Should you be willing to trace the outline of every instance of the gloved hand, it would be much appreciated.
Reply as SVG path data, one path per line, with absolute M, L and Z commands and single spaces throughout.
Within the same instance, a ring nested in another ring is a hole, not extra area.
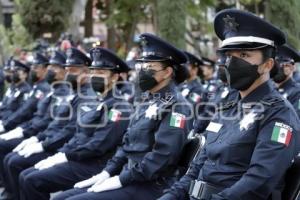
M 91 186 L 97 183 L 99 184 L 101 183 L 110 177 L 109 173 L 106 171 L 102 171 L 101 173 L 90 178 L 86 180 L 79 182 L 74 185 L 74 188 L 84 188 L 90 186 Z
M 19 155 L 24 157 L 26 158 L 32 155 L 33 154 L 40 153 L 44 151 L 44 149 L 41 142 L 37 143 L 35 143 L 28 145 L 24 148 L 18 152 Z
M 0 124 L 0 133 L 3 132 L 5 132 L 5 128 L 4 128 L 3 124 Z
M 173 195 L 169 193 L 167 193 L 165 194 L 156 200 L 176 200 L 176 197 Z
M 23 136 L 23 128 L 19 127 L 16 128 L 4 134 L 0 135 L 0 139 L 7 140 L 5 141 L 19 138 L 23 138 L 24 134 Z
M 59 164 L 68 162 L 68 161 L 64 153 L 60 152 L 58 153 L 54 154 L 56 155 L 51 156 L 46 159 L 39 162 L 34 166 L 36 169 L 41 170 L 49 168 Z
M 87 190 L 87 192 L 101 192 L 105 191 L 118 189 L 122 187 L 122 185 L 120 181 L 119 176 L 114 176 L 114 177 L 106 179 L 105 181 L 99 184 L 95 183 L 92 187 Z
M 18 146 L 13 149 L 13 152 L 17 152 L 21 151 L 24 147 L 31 144 L 38 143 L 38 138 L 34 136 L 31 137 L 27 139 L 22 141 Z

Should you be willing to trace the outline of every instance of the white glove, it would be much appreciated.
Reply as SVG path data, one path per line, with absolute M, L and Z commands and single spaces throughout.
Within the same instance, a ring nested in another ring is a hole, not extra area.
M 24 147 L 31 144 L 38 143 L 38 138 L 34 136 L 31 137 L 27 139 L 22 141 L 18 146 L 13 149 L 13 152 L 17 152 L 21 151 Z
M 47 158 L 47 159 L 41 161 L 34 166 L 36 169 L 41 170 L 49 168 L 59 164 L 68 162 L 68 161 L 64 153 L 60 152 L 52 156 Z
M 101 173 L 90 178 L 86 180 L 79 182 L 74 185 L 74 188 L 84 188 L 90 186 L 91 186 L 97 183 L 99 184 L 101 183 L 110 177 L 109 173 L 106 171 L 102 171 Z
M 100 184 L 95 183 L 92 187 L 87 190 L 87 192 L 101 192 L 105 191 L 118 189 L 122 187 L 122 185 L 120 181 L 119 176 L 114 176 L 114 177 L 106 179 L 105 181 Z
M 44 151 L 44 149 L 41 142 L 37 143 L 36 143 L 28 145 L 24 148 L 18 152 L 19 155 L 24 157 L 26 158 L 32 155 L 33 154 L 40 153 Z
M 20 127 L 18 127 L 4 134 L 0 135 L 0 139 L 6 140 L 10 140 L 19 138 L 23 138 L 24 134 L 23 136 L 23 129 Z
M 2 125 L 4 124 L 0 124 L 0 132 L 4 132 L 5 130 L 4 126 Z

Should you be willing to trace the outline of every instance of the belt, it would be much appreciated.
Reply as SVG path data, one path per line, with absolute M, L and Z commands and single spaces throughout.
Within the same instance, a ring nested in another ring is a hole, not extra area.
M 189 195 L 194 198 L 198 200 L 206 200 L 210 199 L 210 198 L 212 194 L 216 194 L 220 192 L 221 190 L 216 187 L 213 186 L 203 181 L 197 180 L 192 180 L 190 186 L 189 191 Z

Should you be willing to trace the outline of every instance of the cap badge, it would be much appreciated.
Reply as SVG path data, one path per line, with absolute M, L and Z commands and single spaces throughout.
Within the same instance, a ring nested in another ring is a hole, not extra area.
M 230 15 L 225 15 L 227 16 L 223 18 L 224 24 L 225 22 L 225 28 L 229 30 L 230 31 L 232 31 L 237 32 L 237 28 L 239 25 L 235 20 L 235 18 L 233 17 L 228 16 Z

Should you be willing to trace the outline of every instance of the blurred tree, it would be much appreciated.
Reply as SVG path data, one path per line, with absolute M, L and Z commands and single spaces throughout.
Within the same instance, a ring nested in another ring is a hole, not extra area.
M 120 52 L 118 54 L 124 57 L 126 52 L 131 48 L 133 44 L 134 34 L 137 29 L 137 23 L 145 19 L 146 17 L 145 11 L 151 0 L 141 0 L 137 1 L 127 0 L 99 0 L 97 4 L 98 9 L 100 9 L 100 20 L 107 23 L 108 29 L 108 48 L 116 50 L 117 48 Z
M 0 46 L 0 52 L 2 56 L 2 62 L 4 57 L 4 59 L 6 59 L 14 54 L 14 53 L 17 48 L 21 49 L 22 48 L 27 49 L 31 49 L 33 46 L 33 40 L 31 36 L 23 25 L 21 21 L 21 16 L 18 14 L 14 14 L 13 17 L 12 25 L 11 29 L 6 29 L 2 24 L 0 27 L 0 39 L 1 37 Z
M 26 28 L 33 38 L 37 38 L 41 37 L 45 33 L 52 33 L 52 41 L 56 40 L 64 30 L 66 30 L 68 23 L 70 14 L 72 13 L 72 7 L 74 0 L 37 0 L 33 1 L 29 0 L 15 0 L 18 9 L 18 13 L 21 15 L 22 23 Z
M 84 35 L 85 37 L 89 37 L 93 36 L 93 0 L 87 0 L 87 2 L 85 8 L 85 16 L 83 24 L 84 24 L 84 31 L 85 31 Z
M 134 34 L 137 28 L 137 23 L 146 18 L 145 10 L 147 6 L 151 0 L 130 1 L 126 0 L 98 0 L 97 6 L 100 11 L 100 20 L 107 23 L 108 31 L 108 48 L 121 50 L 123 52 L 119 52 L 120 56 L 125 56 L 125 52 L 132 47 L 133 43 Z
M 269 16 L 266 16 L 269 20 L 283 30 L 286 34 L 288 39 L 288 43 L 289 43 L 296 48 L 300 49 L 300 25 L 299 27 L 300 15 L 299 11 L 300 9 L 300 1 L 298 0 L 281 1 L 273 0 L 265 0 L 265 3 L 269 10 Z
M 215 0 L 186 0 L 187 19 L 187 27 L 185 39 L 185 42 L 192 46 L 197 53 L 201 55 L 205 54 L 206 53 L 202 51 L 200 47 L 200 41 L 206 42 L 207 38 L 205 38 L 209 35 L 214 35 L 212 20 L 213 19 L 209 19 L 209 15 L 208 12 L 212 12 L 213 8 L 217 5 L 217 1 Z
M 173 1 L 175 0 L 157 0 L 156 6 L 157 12 L 156 11 L 157 17 L 158 33 L 161 37 L 165 39 L 174 45 L 179 48 L 185 49 L 185 43 L 186 21 L 186 6 L 187 0 Z

